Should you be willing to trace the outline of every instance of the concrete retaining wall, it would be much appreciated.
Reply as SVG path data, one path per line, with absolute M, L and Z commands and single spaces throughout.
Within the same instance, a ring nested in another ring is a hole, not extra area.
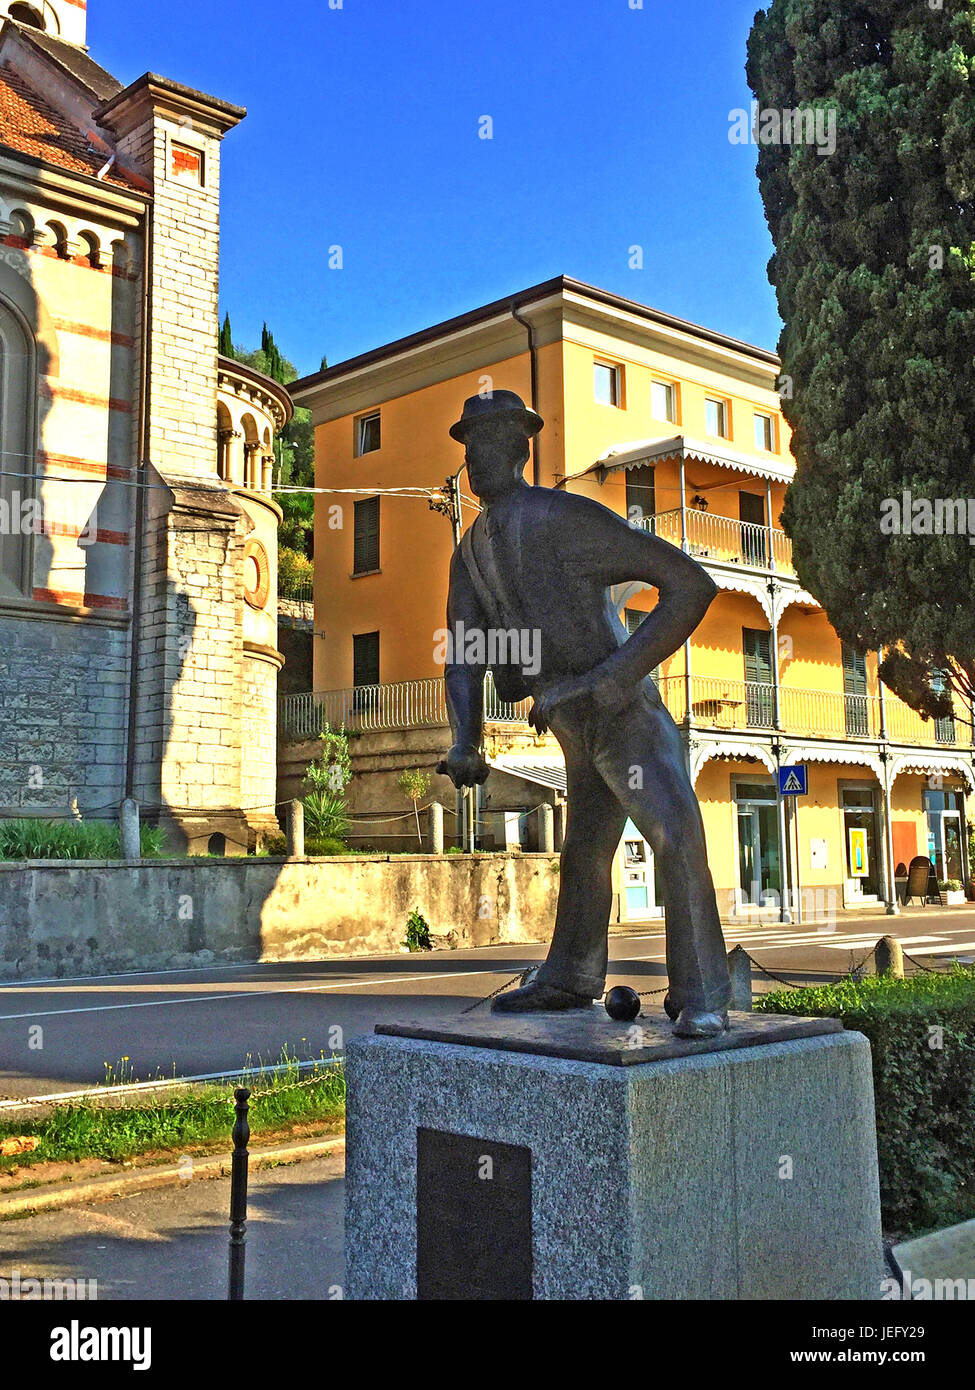
M 218 960 L 302 960 L 388 953 L 400 949 L 410 911 L 417 906 L 443 945 L 472 946 L 549 940 L 553 926 L 559 880 L 557 856 L 542 854 L 478 854 L 390 858 L 379 855 L 310 860 L 256 858 L 67 863 L 59 861 L 0 864 L 0 978 L 64 977 L 114 971 L 189 966 Z

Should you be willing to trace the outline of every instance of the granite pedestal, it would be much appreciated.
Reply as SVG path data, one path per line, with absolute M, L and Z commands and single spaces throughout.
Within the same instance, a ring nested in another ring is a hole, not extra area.
M 394 1023 L 347 1044 L 347 1297 L 355 1299 L 876 1299 L 882 1262 L 877 1161 L 869 1043 L 833 1021 L 733 1013 L 731 1031 L 715 1041 L 677 1041 L 663 1015 L 615 1024 L 597 1007 L 583 1013 L 524 1016 L 469 1015 L 442 1026 Z

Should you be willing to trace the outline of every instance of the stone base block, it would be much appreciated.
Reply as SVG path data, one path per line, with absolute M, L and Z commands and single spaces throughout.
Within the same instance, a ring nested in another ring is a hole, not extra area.
M 347 1298 L 384 1300 L 521 1298 L 599 1300 L 878 1299 L 882 1257 L 875 1129 L 869 1043 L 856 1032 L 834 1033 L 621 1066 L 398 1036 L 366 1036 L 348 1044 L 347 1235 Z

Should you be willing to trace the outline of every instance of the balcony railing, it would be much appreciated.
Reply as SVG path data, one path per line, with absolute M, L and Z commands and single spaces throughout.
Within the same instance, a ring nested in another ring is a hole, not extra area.
M 295 739 L 318 737 L 325 725 L 368 732 L 449 724 L 443 678 L 427 678 L 422 680 L 384 685 L 372 685 L 321 693 L 304 693 L 285 696 L 280 703 L 280 732 L 283 737 Z M 501 701 L 489 672 L 484 685 L 484 719 L 489 722 L 527 724 L 531 699 L 512 704 Z
M 448 725 L 443 679 L 432 678 L 396 684 L 366 686 L 338 691 L 284 696 L 280 706 L 281 737 L 295 739 L 316 737 L 326 724 L 365 732 Z M 880 697 L 784 687 L 779 691 L 780 732 L 797 737 L 880 740 L 882 733 Z M 775 693 L 773 684 L 710 677 L 691 678 L 691 720 L 696 727 L 716 731 L 754 732 L 768 736 L 775 726 Z M 970 718 L 959 702 L 956 719 L 926 720 L 888 692 L 885 696 L 886 735 L 891 741 L 911 745 L 971 748 L 974 741 Z M 484 710 L 486 722 L 526 725 L 531 699 L 508 705 L 499 699 L 490 675 L 485 679 Z M 667 709 L 678 723 L 685 721 L 687 685 L 684 676 L 662 678 L 657 685 Z
M 281 574 L 278 581 L 278 596 L 279 600 L 310 603 L 314 602 L 313 583 L 312 575 L 285 575 Z
M 698 559 L 745 566 L 794 576 L 791 541 L 784 531 L 690 508 L 686 513 L 687 540 L 690 554 Z M 641 524 L 655 534 L 677 546 L 681 545 L 681 510 L 675 509 L 644 518 Z

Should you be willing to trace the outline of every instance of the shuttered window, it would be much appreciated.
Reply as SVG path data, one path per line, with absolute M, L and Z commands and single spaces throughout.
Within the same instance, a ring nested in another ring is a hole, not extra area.
M 377 571 L 380 567 L 379 535 L 380 517 L 380 498 L 376 497 L 354 502 L 354 555 L 353 574 L 359 574 Z
M 626 470 L 625 476 L 627 520 L 638 525 L 645 519 L 653 517 L 655 513 L 655 485 L 654 468 L 648 464 Z
M 743 641 L 746 687 L 747 723 L 753 727 L 772 727 L 774 722 L 774 707 L 771 631 L 743 628 Z
M 354 667 L 353 682 L 356 687 L 379 684 L 379 631 L 353 636 L 353 663 Z
M 650 614 L 641 610 L 624 609 L 624 620 L 628 636 L 633 634 L 642 623 Z M 649 673 L 655 685 L 659 685 L 660 675 L 660 666 L 658 665 Z
M 866 736 L 869 731 L 869 713 L 867 697 L 867 683 L 866 658 L 847 643 L 842 643 L 842 658 L 846 714 L 846 731 L 848 736 Z

